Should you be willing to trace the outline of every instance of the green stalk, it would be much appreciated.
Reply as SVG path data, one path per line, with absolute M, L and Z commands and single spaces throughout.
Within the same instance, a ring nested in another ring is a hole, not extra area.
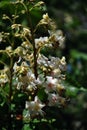
M 12 82 L 13 70 L 13 57 L 11 57 L 10 70 L 10 77 L 9 90 L 9 100 L 11 103 L 12 92 L 13 94 L 12 89 Z
M 26 4 L 25 6 L 23 2 L 23 5 L 25 9 L 27 14 L 28 26 L 30 27 L 31 31 L 31 37 L 33 46 L 33 50 L 34 64 L 34 73 L 36 80 L 38 76 L 37 69 L 37 49 L 35 47 L 34 32 L 34 31 L 31 18 L 30 12 L 28 8 L 27 9 Z

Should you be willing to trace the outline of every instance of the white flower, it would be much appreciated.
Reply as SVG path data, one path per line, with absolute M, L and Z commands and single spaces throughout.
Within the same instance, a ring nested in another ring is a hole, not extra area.
M 67 70 L 66 69 L 66 64 L 65 57 L 63 56 L 60 61 L 60 63 L 59 68 L 63 71 Z
M 49 103 L 48 101 L 48 106 L 54 106 L 58 105 L 59 102 L 58 101 L 59 95 L 54 93 L 49 93 L 48 95 L 48 99 Z
M 6 51 L 9 55 L 12 54 L 13 50 L 12 52 L 12 48 L 13 47 L 9 46 L 7 48 L 6 46 Z
M 65 37 L 63 37 L 62 31 L 59 30 L 55 31 L 49 31 L 50 36 L 49 39 L 52 44 L 53 42 L 55 46 L 55 43 L 58 43 L 58 47 L 59 46 L 63 48 L 64 46 Z
M 32 45 L 30 41 L 29 40 L 25 41 L 22 41 L 24 42 L 20 45 L 27 50 L 31 48 L 31 50 L 33 46 Z
M 35 80 L 35 76 L 33 72 L 30 70 L 29 70 L 27 74 L 27 75 L 31 81 L 34 81 Z
M 0 76 L 0 84 L 3 84 L 9 82 L 9 81 L 8 77 L 6 73 L 1 73 Z
M 53 69 L 59 68 L 57 69 L 60 69 L 60 72 L 62 70 L 63 72 L 66 68 L 66 63 L 64 55 L 61 59 L 57 57 L 54 57 L 50 56 L 50 61 L 51 59 L 50 64 Z
M 26 28 L 23 28 L 23 32 L 22 32 L 25 37 L 27 35 L 31 37 L 31 33 L 30 29 Z
M 37 62 L 39 65 L 43 65 L 47 67 L 48 65 L 48 58 L 43 55 L 39 55 L 37 61 Z
M 38 25 L 47 25 L 51 28 L 49 29 L 54 29 L 52 30 L 56 29 L 56 25 L 54 21 L 48 16 L 48 13 L 44 14 L 43 13 L 43 17 L 40 21 Z
M 36 85 L 40 85 L 44 83 L 43 82 L 40 78 L 39 76 L 35 81 Z
M 48 37 L 39 37 L 41 38 L 36 38 L 35 41 L 35 47 L 38 48 L 44 45 L 44 47 L 47 42 L 48 44 Z
M 35 41 L 36 45 L 38 42 L 48 42 L 48 37 L 39 37 L 41 38 L 36 38 Z
M 43 15 L 43 19 L 45 20 L 49 19 L 48 13 L 44 14 Z
M 16 54 L 22 57 L 26 55 L 27 53 L 27 49 L 26 51 L 23 47 L 19 46 L 14 50 L 14 54 Z
M 61 62 L 62 65 L 66 65 L 65 57 L 63 56 L 60 62 Z
M 56 90 L 56 88 L 58 81 L 57 79 L 50 76 L 46 76 L 47 81 L 46 81 L 45 86 L 45 90 L 48 94 L 50 91 Z
M 26 101 L 25 107 L 27 110 L 28 108 L 31 116 L 40 115 L 38 114 L 43 115 L 43 113 L 42 109 L 45 105 L 41 103 L 41 102 L 37 96 L 36 95 L 34 101 Z
M 22 82 L 18 82 L 17 86 L 17 90 L 20 90 L 22 85 L 24 84 Z
M 50 23 L 51 19 L 49 18 L 48 13 L 44 14 L 43 13 L 43 18 L 41 22 L 45 24 L 46 24 Z
M 27 88 L 27 90 L 32 91 L 33 91 L 34 86 L 33 88 L 33 86 L 29 84 Z
M 50 57 L 50 62 L 51 66 L 53 66 L 53 68 L 56 68 L 54 69 L 58 68 L 60 61 L 61 60 L 57 57 L 54 57 L 50 56 L 49 59 Z
M 58 68 L 54 68 L 52 72 L 51 73 L 52 78 L 53 77 L 57 77 L 61 74 L 61 70 Z
M 18 31 L 21 26 L 21 24 L 14 24 L 10 27 L 13 29 L 16 29 L 17 27 Z

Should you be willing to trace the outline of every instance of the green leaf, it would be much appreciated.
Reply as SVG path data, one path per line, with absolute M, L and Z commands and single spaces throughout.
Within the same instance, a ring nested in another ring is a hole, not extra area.
M 41 101 L 45 101 L 47 97 L 47 95 L 44 90 L 44 88 L 43 88 L 39 89 L 39 90 L 37 94 L 39 98 Z
M 68 86 L 66 90 L 66 95 L 70 96 L 71 97 L 75 97 L 77 94 L 79 90 L 78 88 L 72 86 Z
M 5 1 L 0 2 L 0 8 L 4 7 L 5 6 L 9 5 L 9 0 L 5 0 Z
M 85 60 L 87 60 L 87 54 L 74 50 L 71 50 L 71 57 L 77 59 L 79 58 L 77 57 L 81 58 Z
M 22 130 L 33 130 L 31 129 L 29 124 L 25 124 Z
M 66 83 L 65 81 L 64 85 L 66 89 L 66 96 L 72 97 L 76 97 L 77 96 L 79 92 L 87 92 L 87 89 L 81 86 L 80 87 L 69 84 L 71 83 Z

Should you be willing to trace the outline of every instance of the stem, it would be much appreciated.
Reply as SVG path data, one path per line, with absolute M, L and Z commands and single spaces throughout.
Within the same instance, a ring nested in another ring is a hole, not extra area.
M 34 72 L 36 80 L 38 76 L 37 69 L 37 49 L 35 47 L 34 34 L 33 26 L 32 23 L 30 13 L 28 9 L 26 10 L 27 16 L 27 20 L 28 18 L 29 23 L 28 23 L 31 29 L 31 33 L 32 39 L 31 37 L 33 45 L 33 49 L 34 53 L 33 51 L 34 61 Z
M 21 3 L 25 9 L 26 11 L 28 23 L 29 28 L 30 26 L 31 32 L 31 36 L 33 47 L 33 49 L 34 53 L 33 51 L 34 63 L 34 73 L 36 80 L 38 76 L 37 69 L 37 49 L 35 47 L 34 35 L 34 31 L 31 19 L 30 12 L 26 5 L 22 2 Z
M 9 95 L 9 99 L 11 103 L 12 91 L 12 82 L 13 70 L 13 58 L 11 57 L 10 70 L 10 79 L 9 88 L 10 86 Z
M 13 92 L 12 87 L 12 83 L 13 69 L 13 57 L 11 55 L 10 59 L 11 57 L 10 61 L 11 59 L 10 63 L 10 67 L 9 68 L 10 72 L 9 81 L 9 104 L 10 108 L 9 109 L 8 122 L 8 129 L 11 130 L 12 130 L 12 124 L 11 111 L 12 97 Z M 10 123 L 9 124 L 9 122 L 10 122 Z
M 36 52 L 37 54 L 35 46 L 33 46 L 34 48 L 34 69 L 36 80 L 38 76 L 37 69 L 37 57 Z
M 10 77 L 9 90 L 9 96 L 10 106 L 11 104 L 11 99 L 13 92 L 12 88 L 12 84 L 13 70 L 13 66 L 14 64 L 13 59 L 13 55 L 11 55 L 10 58 Z M 12 48 L 13 51 L 14 47 L 14 40 L 15 42 L 14 37 L 14 30 L 12 30 L 13 38 L 12 36 L 12 40 L 11 42 L 9 38 L 7 39 Z M 17 8 L 18 6 L 17 4 L 15 11 L 15 15 L 16 17 L 17 12 Z M 15 24 L 15 20 L 17 19 L 14 18 L 12 22 L 12 24 Z

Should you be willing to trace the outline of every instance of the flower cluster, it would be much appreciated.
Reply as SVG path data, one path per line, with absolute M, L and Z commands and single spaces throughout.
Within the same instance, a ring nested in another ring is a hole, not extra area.
M 10 34 L 4 39 L 8 41 L 10 45 L 9 46 L 5 48 L 4 52 L 9 56 L 11 61 L 10 64 L 10 68 L 8 65 L 7 67 L 9 71 L 9 76 L 4 70 L 4 73 L 0 72 L 0 84 L 3 85 L 11 80 L 9 86 L 10 84 L 10 88 L 14 87 L 18 90 L 23 92 L 27 94 L 29 98 L 30 99 L 25 102 L 25 107 L 28 111 L 27 115 L 24 117 L 30 117 L 30 118 L 34 117 L 38 115 L 44 115 L 43 108 L 49 106 L 49 107 L 53 106 L 57 106 L 64 105 L 65 103 L 65 98 L 62 96 L 65 89 L 63 85 L 62 81 L 65 80 L 65 76 L 62 72 L 66 70 L 66 64 L 65 57 L 60 58 L 58 57 L 54 57 L 50 55 L 47 57 L 42 53 L 41 52 L 42 49 L 46 47 L 50 48 L 54 47 L 54 46 L 58 48 L 62 46 L 63 46 L 64 40 L 65 39 L 61 31 L 56 29 L 56 25 L 48 15 L 47 13 L 43 14 L 42 18 L 33 30 L 31 26 L 29 27 L 22 25 L 23 24 L 12 23 L 11 28 L 12 32 L 14 32 L 13 36 L 15 40 L 10 41 Z M 37 36 L 37 29 L 40 27 L 44 27 L 47 31 L 48 35 L 46 36 Z M 38 93 L 39 93 L 42 88 L 43 91 L 46 95 L 45 101 L 42 100 Z M 20 43 L 16 48 L 15 46 L 14 48 L 16 39 L 20 39 Z M 23 1 L 17 1 L 21 4 L 26 6 Z M 0 42 L 3 41 L 3 33 L 0 38 Z M 33 7 L 40 6 L 41 2 L 40 2 Z M 15 61 L 14 62 L 15 57 L 17 57 Z M 7 16 L 3 16 L 5 17 L 4 20 Z M 2 52 L 1 50 L 0 53 Z

